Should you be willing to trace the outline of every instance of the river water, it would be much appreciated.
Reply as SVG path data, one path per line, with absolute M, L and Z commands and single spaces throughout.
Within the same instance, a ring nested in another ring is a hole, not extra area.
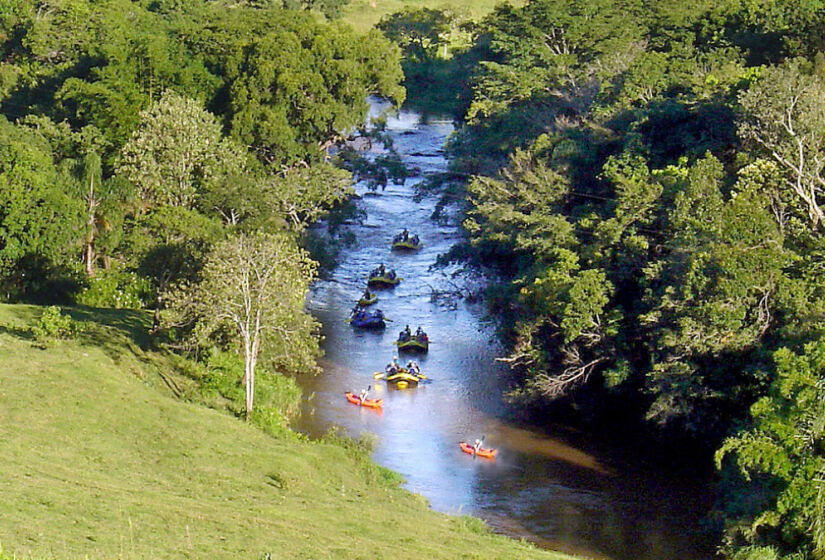
M 707 489 L 626 455 L 620 442 L 605 443 L 561 427 L 554 433 L 539 432 L 505 422 L 501 394 L 502 366 L 494 360 L 503 353 L 494 340 L 484 305 L 432 298 L 433 291 L 455 288 L 450 269 L 430 269 L 433 262 L 461 238 L 456 220 L 432 220 L 437 196 L 414 201 L 415 184 L 428 175 L 446 170 L 442 144 L 454 128 L 449 121 L 422 122 L 416 113 L 402 112 L 387 119 L 388 130 L 403 161 L 421 173 L 404 183 L 371 193 L 364 185 L 356 185 L 366 220 L 348 226 L 358 239 L 329 278 L 317 282 L 310 293 L 309 308 L 323 326 L 323 373 L 300 379 L 306 399 L 297 429 L 319 437 L 333 425 L 341 426 L 354 438 L 364 431 L 378 435 L 373 460 L 404 475 L 407 488 L 428 498 L 433 508 L 445 512 L 478 515 L 499 532 L 532 540 L 541 546 L 600 559 L 629 560 L 697 560 L 713 557 L 708 537 L 700 532 L 700 517 L 707 508 Z M 430 352 L 418 361 L 431 382 L 415 388 L 396 390 L 372 379 L 372 372 L 380 370 L 396 355 L 394 343 L 401 328 L 422 326 L 431 338 Z M 378 307 L 393 321 L 384 332 L 357 331 L 344 321 L 363 290 L 367 273 L 381 262 L 404 278 L 395 289 L 379 291 Z M 393 235 L 405 227 L 421 236 L 425 246 L 417 253 L 392 253 L 389 248 Z M 344 400 L 344 391 L 361 389 L 373 384 L 372 396 L 385 398 L 383 411 L 359 408 Z M 485 434 L 485 445 L 500 449 L 496 460 L 484 460 L 461 453 L 456 442 L 474 439 Z

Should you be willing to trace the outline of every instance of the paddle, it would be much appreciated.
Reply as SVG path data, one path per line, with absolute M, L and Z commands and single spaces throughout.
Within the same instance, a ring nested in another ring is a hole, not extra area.
M 375 372 L 373 375 L 374 379 L 385 379 L 383 378 L 387 375 L 386 374 L 385 372 Z

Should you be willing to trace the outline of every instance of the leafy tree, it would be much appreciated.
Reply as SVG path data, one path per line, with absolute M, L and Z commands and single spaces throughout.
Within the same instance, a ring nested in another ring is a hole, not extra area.
M 786 282 L 784 271 L 790 257 L 783 248 L 784 240 L 767 201 L 754 183 L 744 176 L 729 200 L 724 200 L 721 191 L 722 167 L 716 158 L 708 156 L 687 170 L 682 188 L 677 194 L 668 218 L 673 234 L 672 248 L 665 260 L 650 263 L 645 271 L 651 289 L 651 310 L 639 319 L 655 332 L 653 344 L 653 365 L 647 376 L 647 389 L 654 397 L 647 416 L 663 424 L 678 422 L 687 430 L 722 429 L 713 422 L 727 399 L 734 408 L 739 398 L 747 398 L 747 391 L 754 381 L 743 372 L 730 372 L 721 359 L 753 350 L 772 325 L 777 307 L 776 301 Z
M 780 67 L 764 69 L 758 79 L 740 98 L 745 118 L 740 126 L 740 133 L 743 139 L 755 145 L 776 162 L 784 172 L 787 187 L 803 201 L 812 228 L 818 228 L 825 217 L 820 200 L 825 189 L 825 88 L 819 77 L 806 73 L 801 60 L 792 60 Z
M 311 166 L 299 165 L 288 168 L 277 174 L 268 174 L 264 171 L 235 177 L 204 192 L 198 204 L 203 212 L 209 214 L 216 210 L 227 225 L 239 225 L 247 231 L 259 229 L 270 231 L 282 230 L 286 228 L 299 231 L 316 221 L 332 207 L 348 199 L 352 192 L 352 177 L 348 172 L 324 163 L 318 163 Z
M 539 261 L 555 258 L 557 248 L 570 246 L 575 240 L 572 234 L 573 227 L 559 211 L 568 193 L 569 185 L 565 177 L 532 156 L 529 152 L 517 150 L 511 158 L 510 165 L 502 171 L 501 178 L 476 177 L 468 186 L 468 193 L 473 207 L 463 225 L 470 234 L 475 236 L 474 244 L 498 244 L 519 252 L 526 252 Z
M 47 117 L 31 115 L 22 120 L 25 125 L 35 130 L 49 142 L 56 165 L 71 178 L 74 188 L 70 191 L 74 198 L 81 200 L 85 209 L 84 245 L 82 259 L 87 276 L 94 277 L 96 262 L 101 259 L 108 265 L 109 254 L 117 243 L 120 232 L 116 222 L 121 221 L 125 203 L 133 191 L 121 182 L 114 180 L 103 180 L 103 164 L 100 154 L 106 151 L 106 139 L 96 127 L 89 125 L 74 133 L 67 122 L 55 123 Z
M 169 91 L 149 109 L 141 113 L 140 125 L 122 151 L 122 158 L 118 166 L 118 172 L 138 187 L 146 206 L 169 205 L 190 208 L 194 206 L 200 194 L 243 168 L 244 155 L 240 148 L 222 137 L 221 128 L 214 116 L 205 111 L 193 100 L 185 98 Z
M 440 49 L 448 44 L 450 34 L 456 29 L 461 22 L 454 13 L 446 9 L 418 8 L 409 8 L 383 17 L 376 27 L 380 30 L 391 40 L 400 46 L 408 59 L 423 64 L 437 57 Z
M 367 109 L 367 97 L 378 94 L 400 104 L 404 97 L 403 89 L 398 85 L 401 79 L 398 50 L 374 30 L 358 41 L 353 41 L 350 29 L 340 26 L 321 26 L 309 17 L 303 18 L 280 16 L 266 32 L 241 44 L 232 45 L 226 65 L 228 88 L 228 117 L 232 136 L 245 145 L 252 147 L 263 161 L 270 164 L 290 164 L 300 160 L 313 161 L 320 159 L 325 148 L 365 120 Z
M 153 332 L 161 328 L 161 311 L 165 308 L 167 296 L 177 287 L 198 282 L 207 255 L 215 243 L 225 237 L 225 232 L 219 222 L 191 209 L 167 206 L 156 209 L 137 217 L 131 224 L 124 243 L 129 260 L 128 265 L 150 281 L 154 299 L 154 309 Z
M 193 321 L 196 339 L 202 342 L 222 332 L 236 342 L 244 359 L 245 411 L 247 420 L 251 417 L 254 401 L 255 371 L 259 356 L 265 344 L 276 343 L 281 353 L 273 360 L 299 368 L 315 357 L 318 345 L 313 336 L 316 326 L 314 320 L 303 311 L 308 284 L 314 274 L 314 265 L 307 254 L 297 248 L 288 237 L 262 234 L 250 235 L 242 234 L 216 245 L 207 258 L 202 274 L 202 281 L 176 296 L 173 306 L 187 321 Z
M 19 261 L 29 255 L 37 255 L 52 263 L 69 263 L 74 252 L 80 249 L 83 218 L 82 202 L 71 196 L 71 180 L 59 171 L 53 162 L 50 146 L 38 133 L 23 127 L 13 125 L 0 117 L 0 276 L 5 277 L 13 271 Z
M 825 439 L 825 342 L 818 340 L 806 345 L 802 354 L 783 348 L 775 353 L 776 377 L 768 393 L 751 406 L 751 426 L 741 433 L 728 439 L 716 454 L 717 467 L 721 468 L 724 460 L 730 456 L 746 481 L 753 483 L 762 493 L 762 510 L 750 511 L 729 528 L 729 543 L 736 543 L 739 538 L 754 547 L 743 551 L 735 557 L 750 560 L 768 554 L 773 546 L 774 558 L 822 558 L 825 554 L 825 455 L 822 444 Z

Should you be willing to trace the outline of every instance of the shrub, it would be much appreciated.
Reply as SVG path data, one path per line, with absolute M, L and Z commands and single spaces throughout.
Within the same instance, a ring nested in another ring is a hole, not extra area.
M 241 381 L 243 377 L 244 369 L 242 360 L 235 352 L 213 349 L 208 352 L 205 360 L 201 362 L 189 362 L 189 367 L 179 367 L 180 373 L 198 382 L 201 398 L 205 401 L 214 403 L 216 399 L 226 399 L 225 404 L 232 413 L 238 416 L 243 415 L 245 394 Z M 256 395 L 252 418 L 253 423 L 271 435 L 282 436 L 288 432 L 287 425 L 299 413 L 301 400 L 301 388 L 294 379 L 268 371 L 260 366 L 256 373 L 255 391 Z
M 139 309 L 144 308 L 150 293 L 150 288 L 148 280 L 133 273 L 109 271 L 104 273 L 97 277 L 88 280 L 88 286 L 75 297 L 78 304 L 102 308 L 129 309 Z
M 43 313 L 37 324 L 31 328 L 32 334 L 37 341 L 43 343 L 64 339 L 74 338 L 82 332 L 84 327 L 83 323 L 73 320 L 69 315 L 63 314 L 57 306 L 49 306 Z

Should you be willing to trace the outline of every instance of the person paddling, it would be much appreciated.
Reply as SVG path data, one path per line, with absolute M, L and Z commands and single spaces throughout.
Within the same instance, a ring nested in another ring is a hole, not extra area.
M 486 436 L 482 435 L 481 439 L 475 439 L 473 447 L 474 453 L 478 453 L 479 450 L 485 437 Z
M 361 391 L 359 395 L 360 403 L 360 405 L 364 403 L 370 390 L 371 390 L 371 385 L 365 389 Z

